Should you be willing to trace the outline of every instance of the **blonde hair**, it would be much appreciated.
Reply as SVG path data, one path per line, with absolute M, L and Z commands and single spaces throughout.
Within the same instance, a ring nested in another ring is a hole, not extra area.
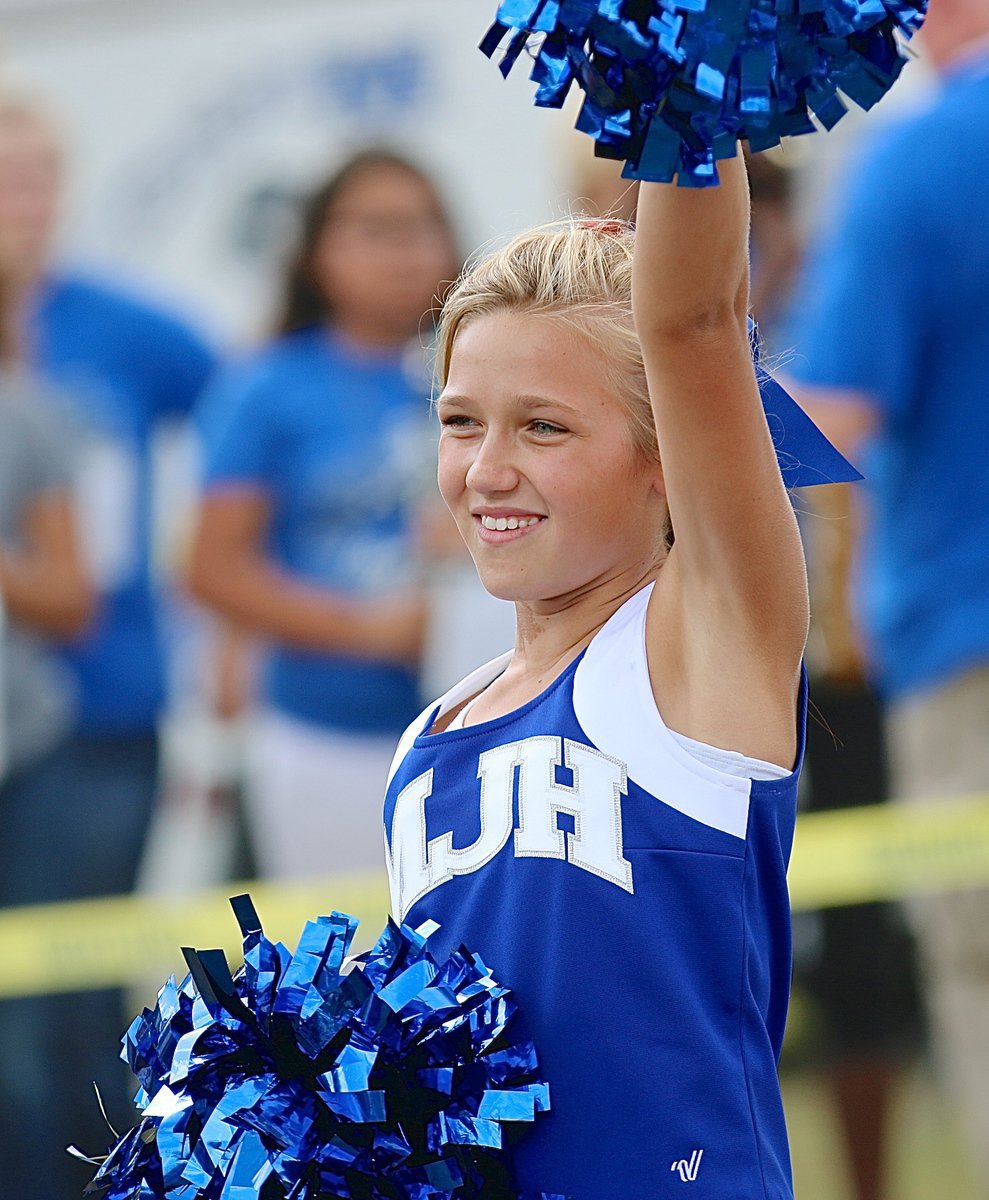
M 606 356 L 618 394 L 625 400 L 633 445 L 649 459 L 657 460 L 660 456 L 640 344 L 633 323 L 631 296 L 634 228 L 623 220 L 570 219 L 523 233 L 498 251 L 469 265 L 445 297 L 437 329 L 436 370 L 440 388 L 446 383 L 456 335 L 464 325 L 482 315 L 505 311 L 554 316 L 593 340 Z

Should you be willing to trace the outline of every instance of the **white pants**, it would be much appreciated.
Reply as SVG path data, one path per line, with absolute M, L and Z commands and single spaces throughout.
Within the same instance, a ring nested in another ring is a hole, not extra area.
M 268 878 L 287 879 L 384 868 L 382 811 L 386 777 L 398 738 L 390 736 L 349 734 L 328 730 L 269 709 L 261 711 L 252 722 L 247 751 L 246 804 L 253 844 L 260 872 Z
M 977 1163 L 981 1169 L 984 1194 L 989 1197 L 989 887 L 913 898 L 907 907 L 918 938 L 925 989 L 939 1063 L 963 1118 Z M 989 667 L 984 667 L 894 704 L 888 716 L 896 796 L 908 803 L 936 804 L 939 798 L 989 792 Z

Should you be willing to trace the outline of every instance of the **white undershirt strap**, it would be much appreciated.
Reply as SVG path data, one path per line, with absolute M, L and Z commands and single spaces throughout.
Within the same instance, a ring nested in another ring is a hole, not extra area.
M 482 693 L 478 693 L 466 703 L 446 727 L 445 732 L 464 728 L 467 715 L 479 698 Z
M 787 778 L 792 772 L 788 769 L 767 761 L 747 756 L 739 752 L 720 748 L 691 738 L 672 729 L 668 731 L 678 743 L 697 760 L 720 771 L 746 779 L 771 780 Z

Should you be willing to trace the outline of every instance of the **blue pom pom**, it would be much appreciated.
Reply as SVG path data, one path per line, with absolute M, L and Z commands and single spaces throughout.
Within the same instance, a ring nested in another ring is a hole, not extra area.
M 574 82 L 585 93 L 577 128 L 594 136 L 598 155 L 627 161 L 626 176 L 698 187 L 717 184 L 716 160 L 734 155 L 737 140 L 748 140 L 755 151 L 778 144 L 781 138 L 832 127 L 846 112 L 841 93 L 867 109 L 895 82 L 905 60 L 904 44 L 922 23 L 929 0 L 504 0 L 481 48 L 490 58 L 508 37 L 500 69 L 506 75 L 527 45 L 535 45 L 531 77 L 537 85 L 536 105 L 559 108 Z
M 429 952 L 426 932 L 388 924 L 372 951 L 346 962 L 357 921 L 337 912 L 307 924 L 294 954 L 264 937 L 250 901 L 241 896 L 233 903 L 244 934 L 244 966 L 232 976 L 221 951 L 184 951 L 191 973 L 181 985 L 168 980 L 153 1010 L 145 1010 L 125 1034 L 123 1055 L 140 1081 L 141 1122 L 113 1147 L 86 1192 L 109 1200 L 315 1200 L 316 1196 L 359 1197 L 363 1200 L 463 1200 L 514 1197 L 508 1149 L 516 1134 L 549 1108 L 549 1088 L 539 1077 L 535 1047 L 518 1029 L 517 1005 L 480 959 L 462 947 L 440 963 Z

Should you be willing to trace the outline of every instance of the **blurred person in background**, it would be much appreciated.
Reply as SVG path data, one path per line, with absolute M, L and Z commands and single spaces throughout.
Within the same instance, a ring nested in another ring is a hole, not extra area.
M 855 1200 L 883 1200 L 887 1195 L 887 1167 L 891 1106 L 896 1086 L 920 1039 L 921 1024 L 913 945 L 898 905 L 865 903 L 794 915 L 795 982 L 810 999 L 819 1024 L 814 1041 L 820 1048 L 826 1080 L 836 1105 Z M 801 494 L 801 528 L 807 557 L 811 595 L 811 631 L 806 655 L 812 704 L 800 798 L 802 811 L 818 811 L 887 802 L 889 795 L 887 759 L 880 704 L 861 651 L 850 596 L 853 583 L 851 564 L 858 531 L 853 486 L 845 484 L 806 490 Z M 752 307 L 770 360 L 786 353 L 786 313 L 801 262 L 801 239 L 795 218 L 793 173 L 768 153 L 747 158 L 751 190 Z
M 989 790 L 989 405 L 986 401 L 986 365 L 989 355 L 989 7 L 984 0 L 934 0 L 923 33 L 923 49 L 940 76 L 940 89 L 927 107 L 873 133 L 850 176 L 836 220 L 817 246 L 797 294 L 791 375 L 800 383 L 800 397 L 823 429 L 864 467 L 870 504 L 862 564 L 866 642 L 886 696 L 894 794 L 920 804 Z M 989 889 L 912 900 L 933 1035 L 946 1079 L 964 1118 L 989 1196 Z
M 223 371 L 202 405 L 205 488 L 188 577 L 193 593 L 242 632 L 264 641 L 268 651 L 248 747 L 246 801 L 256 856 L 263 874 L 280 878 L 381 866 L 380 797 L 398 735 L 421 705 L 417 672 L 428 618 L 416 543 L 419 512 L 434 490 L 435 454 L 430 426 L 428 373 L 423 348 L 435 299 L 459 269 L 454 236 L 436 188 L 419 168 L 392 153 L 372 149 L 350 159 L 311 198 L 304 213 L 299 251 L 287 280 L 279 334 L 269 345 Z
M 753 273 L 751 299 L 751 310 L 757 322 L 764 351 L 771 357 L 780 352 L 780 328 L 794 285 L 801 258 L 801 239 L 794 212 L 793 171 L 780 163 L 772 152 L 745 156 L 752 201 L 750 236 L 750 253 Z
M 795 915 L 795 983 L 804 989 L 820 1022 L 819 1042 L 838 1116 L 855 1200 L 883 1200 L 889 1195 L 890 1137 L 899 1084 L 923 1044 L 923 1016 L 917 981 L 916 949 L 899 903 L 870 903 L 838 906 Z M 852 485 L 845 484 L 809 491 L 801 523 L 807 553 L 812 604 L 811 632 L 806 655 L 812 698 L 801 800 L 802 811 L 816 812 L 887 803 L 891 794 L 882 704 L 869 676 L 853 611 L 853 565 L 859 533 L 859 509 Z
M 70 737 L 74 713 L 72 682 L 55 646 L 79 634 L 92 614 L 91 597 L 76 531 L 72 501 L 71 434 L 57 416 L 47 389 L 25 369 L 18 318 L 21 284 L 16 273 L 18 241 L 0 223 L 0 907 L 34 903 L 74 893 L 79 864 L 71 838 L 78 822 L 92 819 L 87 804 L 80 813 L 78 795 L 69 787 L 72 769 Z M 63 1150 L 69 1131 L 59 1124 L 68 1106 L 86 1102 L 85 1093 L 65 1094 L 62 1064 L 75 1085 L 106 1057 L 87 1040 L 63 1040 L 59 1030 L 65 1007 L 62 996 L 0 999 L 0 1187 L 5 1195 L 49 1198 L 69 1194 L 55 1184 L 67 1174 L 52 1157 Z
M 166 420 L 187 415 L 212 368 L 212 356 L 200 339 L 183 323 L 112 286 L 60 269 L 52 257 L 63 179 L 61 145 L 49 116 L 28 98 L 0 96 L 0 235 L 16 305 L 12 317 L 27 368 L 53 384 L 61 433 L 73 445 L 75 498 L 85 563 L 98 603 L 84 631 L 65 645 L 61 658 L 72 679 L 76 704 L 59 785 L 58 819 L 36 832 L 43 846 L 19 867 L 35 877 L 32 899 L 39 901 L 125 892 L 132 888 L 156 794 L 158 771 L 158 719 L 165 702 L 164 656 L 158 626 L 157 596 L 149 568 L 151 439 Z M 48 1029 L 52 1053 L 86 1043 L 105 1048 L 101 1067 L 74 1074 L 73 1057 L 51 1067 L 73 1111 L 53 1110 L 44 1185 L 60 1200 L 78 1183 L 63 1148 L 70 1139 L 101 1152 L 109 1134 L 91 1097 L 93 1081 L 99 1083 L 111 1121 L 124 1121 L 131 1110 L 123 1073 L 113 1051 L 124 1020 L 120 994 L 105 990 L 67 999 L 57 1025 Z M 41 1200 L 42 1179 L 27 1194 Z

